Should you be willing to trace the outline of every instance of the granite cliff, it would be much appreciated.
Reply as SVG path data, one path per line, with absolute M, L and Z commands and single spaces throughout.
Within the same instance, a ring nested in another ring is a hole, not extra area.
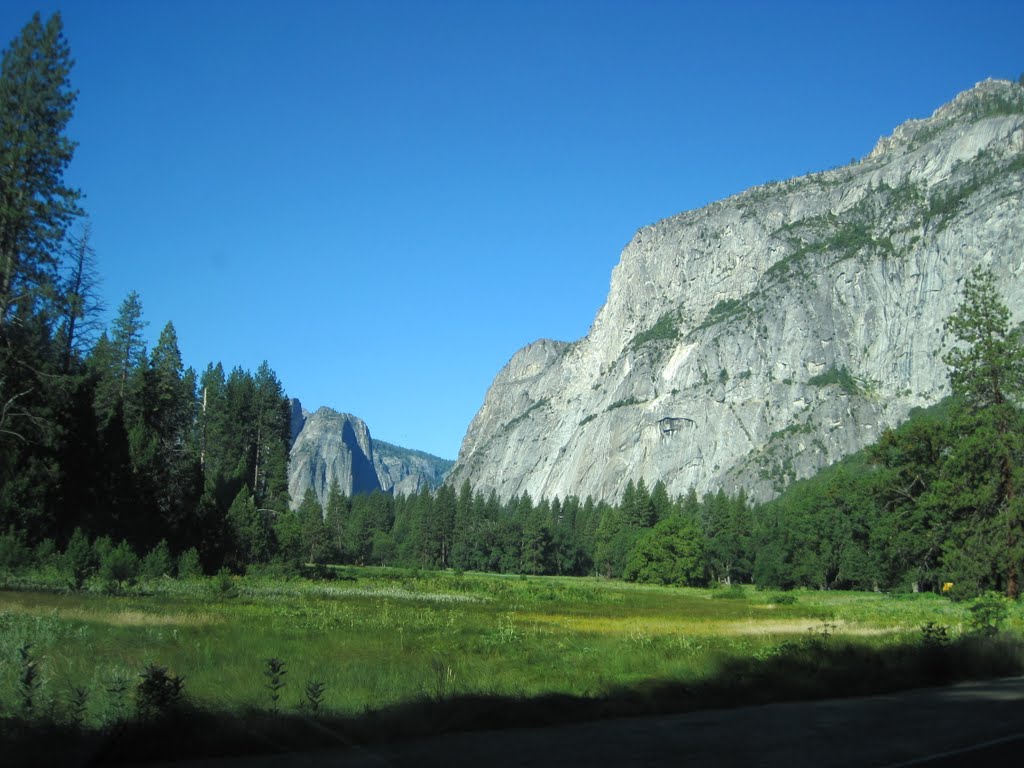
M 358 417 L 323 407 L 312 413 L 305 411 L 298 400 L 292 400 L 292 443 L 289 458 L 289 491 L 293 507 L 297 507 L 309 487 L 313 489 L 321 503 L 325 502 L 332 479 L 337 480 L 341 491 L 349 496 L 379 490 L 390 493 L 409 495 L 426 487 L 437 488 L 453 463 L 428 454 L 373 440 L 366 424 Z
M 570 495 L 616 501 L 629 479 L 664 480 L 672 494 L 745 488 L 756 499 L 770 498 L 788 484 L 875 440 L 883 429 L 901 422 L 912 407 L 933 403 L 948 392 L 943 321 L 959 304 L 962 280 L 977 263 L 991 268 L 1001 280 L 1005 300 L 1019 321 L 1024 313 L 1024 87 L 1005 81 L 984 81 L 924 119 L 909 121 L 881 140 L 867 157 L 848 166 L 763 186 L 640 229 L 625 248 L 611 278 L 610 293 L 586 337 L 574 343 L 540 340 L 517 352 L 496 377 L 466 435 L 450 480 L 507 498 L 527 491 L 535 498 Z

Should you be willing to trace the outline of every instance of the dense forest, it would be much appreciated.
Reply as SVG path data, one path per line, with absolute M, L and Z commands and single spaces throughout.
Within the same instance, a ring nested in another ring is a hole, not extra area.
M 76 144 L 64 135 L 76 98 L 70 83 L 71 59 L 58 14 L 45 21 L 37 14 L 3 55 L 0 87 L 0 571 L 51 565 L 78 588 L 96 571 L 115 583 L 129 581 L 142 569 L 159 574 L 259 569 L 332 574 L 314 564 L 348 563 L 544 574 L 584 574 L 681 585 L 752 583 L 781 588 L 949 590 L 966 596 L 994 588 L 1016 597 L 1024 558 L 1024 503 L 1017 491 L 1024 483 L 1024 343 L 991 273 L 977 268 L 966 282 L 962 306 L 946 322 L 947 336 L 957 344 L 942 358 L 948 367 L 953 397 L 883 434 L 877 443 L 760 506 L 724 493 L 670 499 L 662 482 L 631 481 L 618 504 L 575 498 L 534 500 L 525 494 L 505 502 L 464 485 L 399 498 L 377 493 L 347 499 L 334 485 L 323 508 L 311 491 L 292 512 L 286 484 L 291 414 L 282 384 L 266 361 L 254 373 L 211 363 L 201 374 L 184 368 L 174 327 L 166 323 L 153 349 L 146 350 L 142 301 L 134 292 L 125 298 L 109 328 L 104 326 L 98 272 L 80 192 L 64 184 Z

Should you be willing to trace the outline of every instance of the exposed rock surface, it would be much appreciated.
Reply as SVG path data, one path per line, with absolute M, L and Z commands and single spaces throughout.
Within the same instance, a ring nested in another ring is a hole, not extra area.
M 496 377 L 466 435 L 450 480 L 507 498 L 527 491 L 535 498 L 574 495 L 617 500 L 629 479 L 665 480 L 672 494 L 744 488 L 759 500 L 876 439 L 882 429 L 900 423 L 912 407 L 933 403 L 948 392 L 943 321 L 960 303 L 962 280 L 977 263 L 993 269 L 1016 320 L 1024 315 L 1024 88 L 1006 81 L 985 81 L 923 120 L 909 121 L 881 140 L 869 156 L 850 166 L 755 188 L 699 210 L 683 213 L 637 231 L 613 271 L 609 296 L 585 338 L 572 344 L 541 339 L 519 351 Z
M 373 441 L 374 463 L 379 481 L 383 490 L 389 490 L 396 495 L 410 495 L 418 492 L 425 488 L 435 489 L 441 485 L 454 462 L 419 451 L 404 448 L 382 441 Z
M 348 496 L 379 490 L 408 495 L 425 487 L 436 488 L 442 481 L 452 462 L 420 452 L 373 440 L 366 424 L 358 417 L 323 407 L 312 414 L 304 410 L 298 400 L 292 399 L 292 443 L 289 460 L 289 491 L 293 507 L 298 507 L 308 488 L 313 489 L 321 503 L 325 503 L 332 479 L 336 479 L 342 492 Z

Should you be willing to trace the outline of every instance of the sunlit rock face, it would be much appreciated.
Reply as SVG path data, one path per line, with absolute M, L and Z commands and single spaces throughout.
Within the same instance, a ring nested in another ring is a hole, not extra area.
M 1024 316 L 1024 88 L 1006 81 L 985 81 L 923 120 L 910 121 L 880 140 L 869 156 L 849 166 L 756 188 L 698 210 L 686 212 L 638 230 L 613 271 L 609 296 L 586 337 L 574 343 L 539 340 L 519 351 L 496 377 L 466 435 L 449 481 L 506 498 L 527 492 L 534 498 L 572 495 L 617 501 L 629 479 L 666 482 L 671 493 L 745 490 L 758 500 L 772 497 L 786 485 L 877 439 L 882 430 L 903 421 L 912 407 L 930 404 L 948 393 L 947 370 L 940 358 L 952 340 L 943 335 L 943 321 L 960 303 L 963 279 L 979 264 L 993 269 L 1016 321 Z
M 298 506 L 308 489 L 313 489 L 321 503 L 325 503 L 332 480 L 336 480 L 342 493 L 349 496 L 379 490 L 390 493 L 409 495 L 425 487 L 437 488 L 453 463 L 428 454 L 373 440 L 366 424 L 358 417 L 323 407 L 312 413 L 305 411 L 298 400 L 292 400 L 292 443 L 289 460 L 289 490 L 293 508 Z

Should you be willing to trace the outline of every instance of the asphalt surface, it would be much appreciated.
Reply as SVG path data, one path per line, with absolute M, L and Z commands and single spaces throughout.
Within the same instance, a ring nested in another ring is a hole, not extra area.
M 855 766 L 901 767 L 906 766 L 949 766 L 1024 765 L 1024 676 L 863 698 L 777 704 L 667 716 L 621 719 L 549 728 L 516 729 L 443 735 L 432 739 L 328 751 L 176 763 L 177 768 L 217 768 L 297 766 L 304 768 L 347 768 L 484 766 L 488 768 L 510 768 L 514 766 L 745 766 L 814 766 L 820 768 Z

